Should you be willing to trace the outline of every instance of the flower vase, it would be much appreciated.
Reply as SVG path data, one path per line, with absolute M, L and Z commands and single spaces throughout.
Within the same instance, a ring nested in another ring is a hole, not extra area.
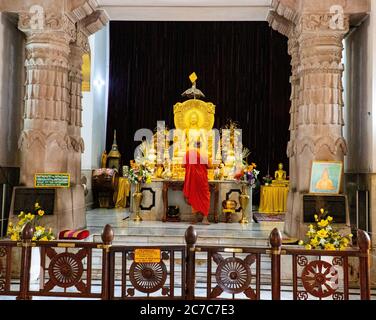
M 246 184 L 242 184 L 242 192 L 239 197 L 239 202 L 241 206 L 242 210 L 242 217 L 239 223 L 243 224 L 247 224 L 249 223 L 247 215 L 249 202 L 250 201 L 250 197 L 247 193 L 247 186 Z
M 134 209 L 136 214 L 136 216 L 134 219 L 135 222 L 139 222 L 143 221 L 143 220 L 140 215 L 140 208 L 143 196 L 142 192 L 141 191 L 141 187 L 140 183 L 136 183 L 136 187 L 135 191 L 132 196 L 133 198 Z

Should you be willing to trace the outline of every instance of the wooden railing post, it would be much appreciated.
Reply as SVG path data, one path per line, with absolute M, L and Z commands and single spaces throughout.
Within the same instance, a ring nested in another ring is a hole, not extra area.
M 17 295 L 17 300 L 31 300 L 31 296 L 28 296 L 29 288 L 30 273 L 31 261 L 31 241 L 34 233 L 34 229 L 29 221 L 23 228 L 21 237 L 22 243 L 21 241 L 22 247 L 21 263 L 20 278 L 20 292 L 18 297 Z
M 102 300 L 110 300 L 111 296 L 110 285 L 111 287 L 110 278 L 111 272 L 110 267 L 111 269 L 110 260 L 110 250 L 114 236 L 113 228 L 108 223 L 104 228 L 101 235 L 102 240 L 103 244 L 101 246 L 103 250 L 102 261 Z M 116 272 L 113 269 L 112 272 Z
M 195 295 L 194 293 L 195 291 L 195 247 L 197 240 L 197 234 L 194 228 L 191 226 L 185 231 L 186 251 L 186 288 L 185 292 L 187 300 L 193 300 Z
M 366 232 L 362 230 L 358 230 L 357 235 L 357 239 L 360 252 L 359 255 L 360 290 L 361 294 L 361 300 L 370 300 L 371 296 L 370 291 L 370 255 L 371 241 L 369 236 Z
M 281 255 L 282 237 L 280 232 L 276 227 L 271 233 L 269 239 L 271 247 L 271 269 L 272 275 L 271 273 L 272 289 L 272 300 L 280 300 L 281 298 Z

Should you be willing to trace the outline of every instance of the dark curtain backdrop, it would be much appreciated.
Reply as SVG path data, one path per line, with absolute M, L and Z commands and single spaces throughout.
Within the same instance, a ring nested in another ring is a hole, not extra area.
M 243 142 L 252 152 L 249 159 L 257 163 L 262 176 L 266 174 L 269 166 L 271 175 L 275 171 L 279 162 L 283 162 L 288 169 L 288 160 L 286 154 L 287 143 L 289 139 L 290 105 L 290 90 L 289 77 L 291 72 L 290 59 L 287 50 L 287 38 L 272 30 L 266 22 L 110 22 L 110 79 L 107 130 L 107 151 L 110 150 L 113 139 L 113 129 L 117 130 L 118 143 L 124 164 L 128 164 L 133 157 L 135 147 L 140 143 L 133 141 L 136 130 L 143 128 L 155 129 L 158 120 L 165 120 L 169 128 L 173 128 L 173 105 L 177 102 L 186 100 L 180 94 L 191 86 L 188 76 L 194 71 L 198 74 L 197 86 L 206 96 L 205 101 L 213 102 L 216 106 L 216 116 L 215 127 L 219 128 L 227 123 L 228 118 L 238 122 L 243 130 Z

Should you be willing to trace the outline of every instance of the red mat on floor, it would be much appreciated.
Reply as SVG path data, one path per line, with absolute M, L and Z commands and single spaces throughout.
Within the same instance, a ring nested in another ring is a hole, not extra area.
M 264 214 L 260 213 L 253 213 L 253 216 L 256 222 L 268 221 L 271 222 L 284 222 L 285 220 L 285 214 L 273 215 Z

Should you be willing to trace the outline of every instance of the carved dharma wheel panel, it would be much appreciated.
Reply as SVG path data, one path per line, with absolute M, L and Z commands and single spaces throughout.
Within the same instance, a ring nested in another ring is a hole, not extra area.
M 163 262 L 157 263 L 137 263 L 133 262 L 130 268 L 130 280 L 135 289 L 141 292 L 146 293 L 152 293 L 157 291 L 162 288 L 166 281 L 167 277 L 167 271 L 166 266 Z
M 252 271 L 252 267 L 258 259 L 256 255 L 252 254 L 247 255 L 244 259 L 237 257 L 224 258 L 220 253 L 215 253 L 212 257 L 217 266 L 215 273 L 216 285 L 211 292 L 210 297 L 215 298 L 221 296 L 223 292 L 234 295 L 243 294 L 248 298 L 252 300 L 257 300 L 257 294 L 256 290 L 252 288 L 252 281 L 257 278 L 256 271 Z
M 339 291 L 341 290 L 340 283 L 341 270 L 343 267 L 343 261 L 341 257 L 333 257 L 331 261 L 319 260 L 309 261 L 307 257 L 303 256 L 299 256 L 297 259 L 297 264 L 302 268 L 301 270 L 300 277 L 301 283 L 305 291 L 299 291 L 296 297 L 300 300 L 308 300 L 310 295 L 321 300 L 322 299 L 332 298 L 334 300 L 344 300 L 344 293 Z

